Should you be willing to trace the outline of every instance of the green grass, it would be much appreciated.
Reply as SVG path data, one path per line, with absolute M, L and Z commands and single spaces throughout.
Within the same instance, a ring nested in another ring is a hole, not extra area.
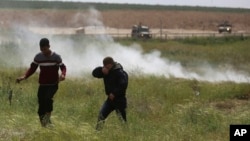
M 121 124 L 113 112 L 107 120 L 103 131 L 97 132 L 94 130 L 99 109 L 105 99 L 103 84 L 101 80 L 93 79 L 88 80 L 81 78 L 67 78 L 64 82 L 60 83 L 59 89 L 54 99 L 54 110 L 52 114 L 52 122 L 56 125 L 52 128 L 42 128 L 38 120 L 37 111 L 37 74 L 19 84 L 15 84 L 15 78 L 24 72 L 26 68 L 12 69 L 2 67 L 0 71 L 0 108 L 1 112 L 0 117 L 0 140 L 7 141 L 51 141 L 69 141 L 73 140 L 106 141 L 150 141 L 154 140 L 179 141 L 199 141 L 203 140 L 208 141 L 229 141 L 229 124 L 250 124 L 250 113 L 249 109 L 250 83 L 218 82 L 214 83 L 173 78 L 168 78 L 152 76 L 141 76 L 131 75 L 127 92 L 128 104 L 127 114 L 128 118 L 128 125 Z M 247 65 L 249 56 L 247 52 L 249 43 L 249 39 L 243 40 L 239 39 L 229 42 L 222 40 L 217 43 L 210 43 L 204 44 L 196 38 L 197 41 L 171 41 L 163 42 L 159 41 L 145 42 L 139 42 L 142 46 L 145 52 L 149 52 L 156 48 L 162 52 L 162 56 L 168 57 L 174 60 L 188 60 L 186 64 L 191 64 L 194 59 L 207 60 L 210 62 L 223 63 L 225 56 L 235 55 L 235 61 L 239 61 L 232 66 Z M 8 92 L 12 89 L 13 91 L 12 105 L 9 104 L 8 97 Z M 134 41 L 119 41 L 123 44 L 132 44 Z M 210 54 L 208 55 L 194 55 L 203 52 Z M 249 64 L 244 70 L 250 70 Z

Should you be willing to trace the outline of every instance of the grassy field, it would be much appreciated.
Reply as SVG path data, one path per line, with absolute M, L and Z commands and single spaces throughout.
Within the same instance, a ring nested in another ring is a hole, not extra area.
M 128 105 L 127 113 L 128 117 L 128 121 L 127 125 L 121 124 L 113 112 L 107 120 L 103 131 L 97 133 L 94 129 L 96 122 L 99 109 L 105 98 L 102 80 L 92 79 L 87 80 L 83 78 L 67 78 L 64 82 L 60 83 L 60 87 L 54 99 L 54 110 L 52 116 L 52 121 L 55 127 L 47 128 L 42 128 L 38 120 L 37 111 L 37 74 L 20 84 L 15 84 L 15 78 L 23 74 L 26 68 L 9 68 L 1 65 L 0 76 L 0 108 L 1 112 L 0 117 L 0 140 L 5 141 L 78 141 L 82 140 L 87 141 L 148 141 L 214 141 L 229 141 L 229 124 L 250 124 L 249 97 L 250 99 L 250 83 L 218 82 L 215 83 L 209 82 L 176 78 L 168 78 L 153 76 L 138 76 L 130 74 L 129 86 L 127 91 Z M 145 52 L 149 52 L 156 49 L 161 51 L 163 57 L 167 57 L 172 60 L 180 61 L 185 67 L 197 67 L 196 63 L 205 60 L 216 66 L 223 64 L 229 64 L 236 69 L 250 72 L 249 58 L 250 58 L 249 38 L 223 38 L 197 39 L 190 39 L 164 42 L 156 40 L 148 41 L 118 40 L 122 45 L 129 45 L 135 42 L 141 45 Z M 11 90 L 13 90 L 12 101 L 11 106 L 8 99 Z

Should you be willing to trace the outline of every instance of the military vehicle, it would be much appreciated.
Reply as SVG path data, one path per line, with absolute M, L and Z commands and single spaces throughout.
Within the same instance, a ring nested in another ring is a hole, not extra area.
M 218 25 L 218 32 L 220 33 L 224 32 L 231 33 L 232 31 L 232 25 L 227 22 L 225 22 L 223 23 Z
M 142 38 L 147 39 L 152 38 L 152 34 L 151 34 L 148 26 L 140 25 L 134 25 L 132 28 L 131 37 L 134 38 Z

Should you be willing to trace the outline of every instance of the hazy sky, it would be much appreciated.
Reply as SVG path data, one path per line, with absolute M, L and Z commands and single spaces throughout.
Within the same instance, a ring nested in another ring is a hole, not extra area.
M 69 1 L 88 2 L 93 2 L 112 3 L 120 3 L 139 4 L 151 4 L 156 5 L 154 4 L 165 5 L 178 5 L 193 6 L 197 6 L 216 7 L 223 7 L 242 8 L 246 8 L 250 9 L 250 0 L 56 0 L 59 1 Z

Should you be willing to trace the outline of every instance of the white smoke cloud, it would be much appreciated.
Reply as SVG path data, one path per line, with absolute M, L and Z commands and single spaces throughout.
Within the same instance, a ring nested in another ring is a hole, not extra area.
M 106 35 L 102 35 L 95 37 L 80 36 L 82 39 L 75 39 L 49 35 L 51 36 L 45 36 L 50 39 L 51 49 L 61 55 L 63 60 L 67 67 L 67 77 L 81 77 L 90 76 L 93 69 L 98 66 L 101 66 L 103 58 L 107 56 L 112 56 L 115 60 L 123 65 L 124 69 L 132 75 L 153 75 L 161 77 L 163 76 L 167 78 L 172 77 L 188 79 L 195 79 L 203 81 L 215 82 L 226 81 L 232 81 L 237 83 L 244 82 L 250 83 L 250 76 L 246 75 L 247 74 L 237 72 L 232 69 L 226 69 L 222 70 L 218 68 L 214 68 L 206 63 L 198 67 L 197 70 L 191 70 L 186 68 L 181 65 L 181 62 L 172 61 L 167 58 L 161 56 L 161 52 L 157 50 L 147 53 L 145 53 L 139 44 L 135 44 L 128 46 L 122 45 L 113 41 L 112 37 Z M 20 35 L 20 30 L 17 30 L 16 35 L 14 39 L 18 41 L 18 47 L 15 48 L 16 58 L 8 53 L 3 45 L 0 45 L 0 51 L 1 61 L 4 61 L 12 67 L 28 67 L 34 58 L 35 54 L 39 52 L 39 45 L 38 47 L 39 40 L 44 36 L 37 35 L 22 31 Z M 90 15 L 86 19 L 89 24 L 93 23 L 93 25 L 103 26 L 99 12 L 91 8 Z M 10 56 L 16 60 L 15 64 L 8 63 L 8 60 L 4 60 L 4 56 Z M 18 25 L 15 29 L 19 29 Z

